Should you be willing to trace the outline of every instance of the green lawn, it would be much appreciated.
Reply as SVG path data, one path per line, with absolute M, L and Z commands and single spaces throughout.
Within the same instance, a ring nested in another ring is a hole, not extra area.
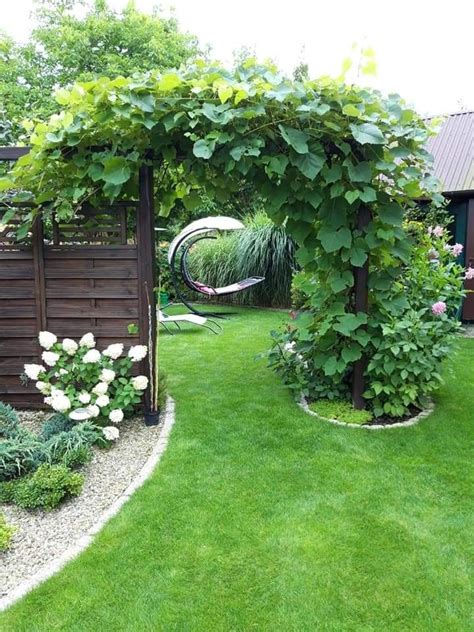
M 462 340 L 456 361 L 446 371 L 447 382 L 438 395 L 436 413 L 416 427 L 375 432 L 333 426 L 303 414 L 257 354 L 269 346 L 268 332 L 283 320 L 283 313 L 246 310 L 224 323 L 224 334 L 219 337 L 197 329 L 171 337 L 162 335 L 163 356 L 178 414 L 168 449 L 154 475 L 98 537 L 93 546 L 59 574 L 0 617 L 1 631 L 175 630 L 194 631 L 292 630 L 377 631 L 389 630 L 464 631 L 471 629 L 473 529 L 472 519 L 474 408 L 474 340 Z

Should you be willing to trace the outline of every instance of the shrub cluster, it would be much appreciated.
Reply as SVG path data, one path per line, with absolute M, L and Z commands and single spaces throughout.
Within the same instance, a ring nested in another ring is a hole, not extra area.
M 43 425 L 37 436 L 20 425 L 16 411 L 10 406 L 0 402 L 0 502 L 11 502 L 28 509 L 38 508 L 51 509 L 68 496 L 77 495 L 82 488 L 83 476 L 70 470 L 86 464 L 92 457 L 91 447 L 95 444 L 101 446 L 109 445 L 100 427 L 96 426 L 90 421 L 74 424 L 67 416 L 58 413 L 50 417 Z
M 21 426 L 16 413 L 11 407 L 0 402 L 0 469 L 0 481 L 8 481 L 28 474 L 34 471 L 42 465 L 62 464 L 68 467 L 76 467 L 88 462 L 91 457 L 91 446 L 95 444 L 104 446 L 108 444 L 101 429 L 89 421 L 76 424 L 71 427 L 71 420 L 61 414 L 54 415 L 44 423 L 40 433 L 36 435 Z
M 41 355 L 43 364 L 28 364 L 24 367 L 26 378 L 35 382 L 37 388 L 44 396 L 44 402 L 57 412 L 67 414 L 73 421 L 92 419 L 106 427 L 107 423 L 118 424 L 127 416 L 131 415 L 148 385 L 148 378 L 142 375 L 131 377 L 133 364 L 143 360 L 147 354 L 147 347 L 143 345 L 132 346 L 124 357 L 124 345 L 120 343 L 110 345 L 102 352 L 95 348 L 97 344 L 92 333 L 87 333 L 77 342 L 69 338 L 59 341 L 56 335 L 43 330 L 39 335 L 39 343 L 44 350 Z M 113 427 L 113 434 L 110 430 L 103 434 L 119 438 L 118 428 Z
M 403 416 L 413 408 L 422 408 L 441 381 L 441 363 L 451 352 L 459 325 L 457 317 L 463 294 L 463 276 L 468 275 L 456 261 L 463 249 L 460 244 L 450 245 L 446 230 L 440 226 L 427 229 L 420 225 L 412 222 L 404 227 L 412 242 L 409 259 L 402 269 L 400 277 L 387 287 L 387 302 L 375 301 L 377 288 L 372 288 L 369 297 L 372 320 L 365 333 L 364 352 L 368 359 L 365 375 L 366 387 L 364 394 L 368 407 L 375 417 L 386 415 L 396 418 Z M 272 332 L 275 342 L 270 354 L 270 363 L 298 398 L 302 392 L 309 399 L 350 400 L 351 364 L 361 356 L 360 345 L 347 346 L 347 340 L 354 328 L 359 326 L 358 318 L 366 315 L 345 314 L 342 306 L 334 305 L 330 314 L 321 314 L 313 307 L 319 288 L 310 274 L 300 274 L 295 287 L 303 304 L 302 312 L 287 328 L 284 333 Z M 321 346 L 328 330 L 321 331 L 323 321 L 332 315 L 338 317 L 338 322 L 334 323 L 329 347 Z M 342 345 L 338 358 L 338 345 Z
M 72 471 L 64 464 L 53 465 L 44 463 L 33 473 L 20 479 L 6 483 L 0 484 L 0 501 L 5 502 L 12 502 L 25 509 L 38 509 L 51 510 L 68 497 L 76 496 L 81 492 L 84 481 L 84 475 Z

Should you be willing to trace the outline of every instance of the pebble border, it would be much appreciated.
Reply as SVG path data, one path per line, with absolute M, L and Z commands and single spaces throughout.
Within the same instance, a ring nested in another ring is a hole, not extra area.
M 138 488 L 142 486 L 152 473 L 166 449 L 172 427 L 175 421 L 175 401 L 168 396 L 163 424 L 160 434 L 151 454 L 138 474 L 125 490 L 99 518 L 95 524 L 82 536 L 59 556 L 53 559 L 31 577 L 18 585 L 6 595 L 0 599 L 0 613 L 8 608 L 32 590 L 61 570 L 67 563 L 75 558 L 91 544 L 96 536 L 111 518 L 115 516 Z
M 423 419 L 429 416 L 433 411 L 435 407 L 433 402 L 431 401 L 426 408 L 416 415 L 405 421 L 392 424 L 375 424 L 369 425 L 349 423 L 343 422 L 339 420 L 324 417 L 312 411 L 309 407 L 305 397 L 301 396 L 300 402 L 298 404 L 306 413 L 317 418 L 339 426 L 355 428 L 367 430 L 385 430 L 393 428 L 397 428 L 413 426 L 420 422 Z

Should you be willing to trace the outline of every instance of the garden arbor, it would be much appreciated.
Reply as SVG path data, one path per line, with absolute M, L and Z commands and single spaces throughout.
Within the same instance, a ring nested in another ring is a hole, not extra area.
M 101 79 L 58 91 L 57 98 L 62 113 L 32 128 L 31 151 L 20 159 L 2 186 L 3 191 L 18 191 L 34 205 L 33 210 L 21 214 L 20 236 L 25 233 L 41 207 L 43 217 L 55 216 L 62 221 L 72 218 L 84 202 L 94 205 L 137 198 L 137 175 L 144 165 L 154 164 L 157 171 L 155 195 L 161 214 L 168 214 L 179 200 L 188 208 L 199 206 L 202 191 L 222 202 L 238 190 L 243 179 L 252 182 L 265 201 L 267 212 L 276 223 L 283 223 L 298 244 L 298 263 L 317 279 L 317 289 L 312 292 L 305 318 L 300 321 L 300 340 L 311 348 L 313 367 L 323 381 L 339 390 L 353 386 L 354 405 L 363 406 L 365 360 L 377 346 L 385 313 L 400 313 L 407 307 L 399 275 L 411 249 L 402 225 L 403 209 L 421 196 L 440 200 L 434 180 L 427 175 L 429 163 L 423 145 L 430 133 L 423 121 L 394 94 L 385 99 L 377 92 L 324 78 L 318 81 L 290 82 L 271 65 L 259 65 L 251 59 L 231 73 L 219 67 L 199 63 L 187 69 L 160 74 L 154 72 L 129 78 Z

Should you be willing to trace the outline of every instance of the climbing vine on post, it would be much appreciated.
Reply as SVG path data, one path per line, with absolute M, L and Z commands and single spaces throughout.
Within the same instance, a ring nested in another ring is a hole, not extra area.
M 321 377 L 321 395 L 346 390 L 355 364 L 369 358 L 383 338 L 381 326 L 388 314 L 402 313 L 407 306 L 400 274 L 410 255 L 410 242 L 402 225 L 404 210 L 422 196 L 441 203 L 436 181 L 429 175 L 428 153 L 422 148 L 431 132 L 421 118 L 396 95 L 384 98 L 377 92 L 325 78 L 315 81 L 289 81 L 272 66 L 249 60 L 233 72 L 200 63 L 186 69 L 164 73 L 152 72 L 130 78 L 100 79 L 57 91 L 56 97 L 62 112 L 31 130 L 31 152 L 19 160 L 8 177 L 0 183 L 4 195 L 34 202 L 34 209 L 24 213 L 20 236 L 25 235 L 37 212 L 69 220 L 85 200 L 93 204 L 136 196 L 137 171 L 150 151 L 159 170 L 157 200 L 161 214 L 169 214 L 178 199 L 189 209 L 199 204 L 201 192 L 224 202 L 240 188 L 242 180 L 252 181 L 266 201 L 266 210 L 275 222 L 285 226 L 299 246 L 298 263 L 316 278 L 318 290 L 311 294 L 308 314 L 299 323 L 299 341 L 311 349 L 311 363 Z M 358 309 L 354 289 L 355 270 L 367 267 L 367 309 Z M 360 212 L 367 212 L 367 222 L 359 223 Z M 2 221 L 9 221 L 13 210 Z

